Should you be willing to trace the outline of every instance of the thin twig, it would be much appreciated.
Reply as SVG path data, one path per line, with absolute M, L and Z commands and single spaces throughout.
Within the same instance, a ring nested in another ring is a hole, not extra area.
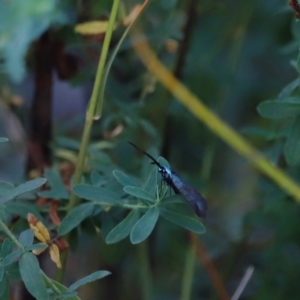
M 198 236 L 195 233 L 189 232 L 190 238 L 192 243 L 195 248 L 197 256 L 200 258 L 206 270 L 212 281 L 214 287 L 219 297 L 219 299 L 224 300 L 229 300 L 230 298 L 220 277 L 214 265 L 206 251 L 202 245 L 200 241 Z
M 249 266 L 239 285 L 231 299 L 232 300 L 238 300 L 248 283 L 252 276 L 254 271 L 254 267 L 253 266 Z

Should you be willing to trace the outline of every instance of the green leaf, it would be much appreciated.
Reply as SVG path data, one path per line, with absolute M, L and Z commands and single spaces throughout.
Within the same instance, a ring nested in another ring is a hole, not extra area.
M 140 214 L 138 210 L 132 210 L 123 221 L 122 221 L 114 228 L 109 233 L 106 238 L 106 242 L 107 244 L 111 244 L 116 243 L 125 238 L 129 235 L 133 227 L 137 221 L 139 217 Z
M 257 108 L 260 115 L 266 118 L 274 119 L 278 119 L 283 118 L 296 116 L 296 115 L 300 114 L 300 99 L 295 97 L 291 97 L 283 100 L 268 100 L 261 103 Z
M 2 264 L 5 266 L 7 266 L 11 264 L 16 261 L 17 257 L 18 258 L 22 255 L 22 251 L 21 250 L 17 250 L 12 252 L 3 259 Z
M 33 244 L 34 236 L 34 231 L 33 229 L 29 229 L 24 231 L 20 234 L 18 241 L 22 244 L 21 245 L 25 247 L 28 246 L 32 245 Z
M 3 300 L 9 300 L 9 280 L 8 282 L 7 276 L 4 275 L 2 279 L 2 281 L 0 281 L 0 299 Z
M 49 298 L 45 284 L 41 273 L 39 264 L 37 258 L 30 252 L 26 252 L 22 257 L 20 261 L 19 262 L 20 271 L 22 279 L 28 291 L 38 300 L 45 300 L 49 299 Z
M 61 237 L 62 236 L 66 234 L 76 227 L 85 219 L 93 214 L 94 208 L 94 204 L 90 203 L 85 203 L 78 206 L 71 210 L 69 214 L 64 218 L 58 228 L 58 233 Z
M 7 212 L 11 214 L 15 214 L 27 219 L 28 212 L 33 214 L 38 218 L 42 220 L 43 218 L 38 210 L 36 205 L 33 204 L 26 201 L 22 201 L 24 202 L 10 202 L 5 204 L 4 209 Z
M 283 88 L 278 96 L 279 99 L 283 99 L 289 97 L 295 89 L 299 86 L 300 82 L 299 78 L 297 78 L 291 82 Z
M 107 276 L 111 274 L 111 272 L 107 271 L 97 271 L 77 281 L 71 285 L 68 289 L 70 291 L 74 291 L 79 287 L 85 284 L 102 278 Z
M 52 284 L 55 285 L 58 290 L 62 292 L 63 293 L 59 295 L 63 295 L 64 293 L 68 293 L 68 288 L 63 285 L 62 284 L 57 282 L 53 280 L 52 279 Z M 71 300 L 81 300 L 77 295 L 73 295 L 72 297 L 71 295 L 66 299 Z M 51 286 L 49 285 L 46 287 L 51 288 Z
M 94 201 L 100 204 L 105 205 L 116 205 L 120 203 L 119 200 L 119 196 L 115 193 L 105 188 L 90 185 L 80 184 L 75 186 L 74 186 L 73 190 L 76 195 L 87 200 Z
M 157 207 L 156 206 L 151 208 L 139 219 L 139 220 L 134 226 L 131 232 L 130 237 L 132 244 L 137 244 L 143 241 L 150 235 L 154 228 L 159 216 L 159 211 Z
M 138 187 L 140 186 L 138 182 L 132 177 L 120 171 L 116 170 L 114 170 L 113 173 L 114 176 L 119 183 L 125 187 L 126 186 L 131 186 Z
M 0 137 L 0 143 L 7 142 L 8 140 L 8 139 L 4 137 Z
M 292 129 L 288 137 L 285 145 L 284 152 L 286 159 L 287 163 L 292 166 L 298 164 L 300 161 L 300 117 L 297 117 L 294 122 Z
M 59 199 L 68 199 L 69 197 L 69 193 L 62 181 L 59 171 L 55 168 L 51 169 L 46 169 L 45 172 L 45 177 L 46 177 L 51 188 L 51 190 L 38 192 L 40 193 L 37 194 L 41 197 Z
M 98 172 L 94 170 L 93 170 L 90 175 L 90 177 L 92 184 L 96 186 L 100 186 L 104 184 L 107 181 L 103 178 L 105 177 Z
M 1 197 L 5 195 L 7 191 L 14 189 L 14 186 L 12 184 L 2 181 L 0 181 L 0 197 Z
M 26 182 L 11 190 L 6 193 L 4 197 L 0 198 L 0 205 L 2 202 L 2 204 L 22 194 L 36 189 L 44 184 L 47 180 L 44 178 L 38 178 Z
M 175 212 L 164 207 L 160 207 L 160 212 L 161 216 L 167 220 L 176 224 L 184 228 L 196 233 L 201 234 L 205 233 L 206 230 L 204 226 L 199 220 L 200 219 L 195 218 L 185 215 Z
M 5 257 L 12 252 L 14 244 L 13 243 L 9 238 L 5 238 L 5 239 L 2 245 L 0 254 L 0 258 L 4 258 Z
M 144 186 L 144 189 L 149 192 L 151 193 L 155 193 L 156 187 L 157 186 L 158 174 L 157 167 L 155 166 L 153 166 L 151 170 Z
M 160 205 L 164 205 L 180 203 L 185 203 L 184 197 L 183 196 L 179 194 L 175 194 L 175 195 L 170 196 L 163 199 L 159 204 Z
M 1 263 L 0 268 L 0 283 L 2 281 L 4 274 L 4 267 Z M 1 295 L 1 291 L 0 293 Z
M 148 200 L 152 202 L 155 202 L 155 200 L 154 196 L 147 191 L 143 189 L 132 186 L 127 186 L 122 189 L 127 193 L 140 199 Z
M 19 262 L 15 262 L 5 267 L 6 274 L 9 279 L 16 280 L 20 280 L 21 278 L 20 272 L 19 269 Z

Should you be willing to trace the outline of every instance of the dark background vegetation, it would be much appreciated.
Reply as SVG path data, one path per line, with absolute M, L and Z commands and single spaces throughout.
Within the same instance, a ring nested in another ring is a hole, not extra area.
M 93 126 L 92 143 L 102 142 L 103 155 L 93 166 L 96 171 L 119 169 L 138 176 L 141 157 L 126 141 L 131 141 L 166 158 L 177 172 L 207 198 L 209 208 L 208 215 L 203 221 L 208 232 L 200 236 L 202 245 L 212 261 L 229 295 L 233 294 L 248 266 L 254 266 L 254 274 L 240 299 L 298 299 L 300 274 L 300 229 L 299 204 L 268 179 L 261 174 L 217 137 L 166 91 L 158 81 L 145 68 L 134 51 L 129 37 L 122 46 L 112 68 L 106 89 L 103 117 Z M 135 26 L 142 30 L 161 61 L 194 93 L 213 111 L 244 136 L 273 162 L 299 181 L 299 160 L 287 160 L 284 146 L 291 119 L 276 121 L 266 119 L 258 114 L 257 107 L 263 100 L 276 99 L 285 86 L 297 79 L 296 61 L 298 54 L 300 31 L 294 12 L 286 0 L 213 1 L 209 0 L 152 0 Z M 85 108 L 90 96 L 103 38 L 102 34 L 85 37 L 74 32 L 75 23 L 108 18 L 112 0 L 65 1 L 63 5 L 54 0 L 32 1 L 15 1 L 15 7 L 6 10 L 4 2 L 0 4 L 1 51 L 2 61 L 0 110 L 0 135 L 8 137 L 11 142 L 1 144 L 0 180 L 18 183 L 35 174 L 42 174 L 45 167 L 57 166 L 66 178 L 73 171 L 72 156 L 77 153 L 76 141 L 80 141 L 85 114 Z M 154 299 L 179 299 L 186 256 L 190 243 L 187 231 L 161 220 L 144 246 L 132 246 L 128 239 L 113 245 L 106 245 L 102 236 L 90 230 L 91 223 L 83 223 L 77 249 L 69 257 L 65 282 L 68 284 L 97 269 L 108 269 L 114 274 L 81 290 L 81 299 L 143 299 L 143 260 L 138 247 L 147 247 L 153 286 Z M 191 299 L 217 299 L 216 290 L 201 260 L 197 256 Z M 123 1 L 124 12 L 129 12 L 138 1 Z M 115 45 L 123 32 L 123 28 L 117 28 L 111 44 Z M 45 257 L 43 261 L 47 273 L 55 273 Z M 172 52 L 167 47 L 170 40 L 179 47 Z M 297 82 L 288 91 L 298 97 Z M 119 135 L 112 135 L 114 128 L 121 129 Z

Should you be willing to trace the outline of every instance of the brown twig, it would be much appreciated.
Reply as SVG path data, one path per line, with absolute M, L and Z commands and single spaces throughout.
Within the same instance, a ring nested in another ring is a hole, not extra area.
M 189 236 L 192 244 L 195 248 L 196 252 L 196 254 L 198 257 L 202 262 L 206 270 L 212 281 L 214 287 L 219 297 L 219 299 L 224 300 L 230 300 L 230 298 L 220 277 L 214 265 L 206 251 L 202 245 L 199 238 L 195 233 L 189 232 Z

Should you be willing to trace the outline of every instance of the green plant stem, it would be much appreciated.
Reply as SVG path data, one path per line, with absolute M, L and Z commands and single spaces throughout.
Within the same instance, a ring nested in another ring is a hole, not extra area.
M 57 295 L 61 294 L 61 292 L 55 285 L 49 277 L 41 270 L 42 275 L 43 279 L 47 286 L 51 288 Z
M 117 14 L 120 2 L 120 0 L 114 0 L 111 12 L 107 30 L 104 41 L 100 57 L 95 80 L 93 89 L 87 112 L 86 118 L 81 145 L 79 153 L 78 162 L 76 166 L 73 183 L 76 184 L 80 183 L 85 163 L 87 150 L 94 118 L 94 115 L 98 100 L 101 102 L 97 107 L 101 107 L 97 120 L 101 117 L 102 113 L 103 103 L 104 97 L 99 99 L 99 94 L 104 72 L 104 69 L 107 56 L 112 35 Z M 76 206 L 78 201 L 78 198 L 72 191 L 68 207 L 68 211 L 69 211 Z
M 82 176 L 85 164 L 88 145 L 90 139 L 91 131 L 94 119 L 95 119 L 94 115 L 98 100 L 101 101 L 100 106 L 98 103 L 98 107 L 100 107 L 99 114 L 97 117 L 98 120 L 102 114 L 103 101 L 103 97 L 99 99 L 99 95 L 100 89 L 102 82 L 104 70 L 110 43 L 118 10 L 120 4 L 120 0 L 114 0 L 113 3 L 112 8 L 104 41 L 100 57 L 95 80 L 93 89 L 91 97 L 87 111 L 84 129 L 79 153 L 78 162 L 75 170 L 73 183 L 74 185 L 80 183 Z M 57 281 L 61 283 L 63 279 L 65 267 L 67 259 L 68 252 L 66 251 L 62 256 L 62 268 L 57 271 L 56 277 Z M 67 212 L 70 212 L 78 203 L 78 198 L 72 191 L 70 198 L 69 203 L 67 207 Z M 66 236 L 67 242 L 70 236 Z
M 144 300 L 152 300 L 153 298 L 152 283 L 152 279 L 150 270 L 149 259 L 148 245 L 147 240 L 138 245 L 138 254 L 139 264 L 141 283 L 143 297 L 141 298 Z
M 191 299 L 192 285 L 196 259 L 196 253 L 194 248 L 191 244 L 188 249 L 186 254 L 185 267 L 183 277 L 181 293 L 181 300 L 187 300 Z
M 11 232 L 9 229 L 1 219 L 0 220 L 0 225 L 2 228 L 2 229 L 7 235 L 15 244 L 23 253 L 25 253 L 25 249 L 19 242 Z

